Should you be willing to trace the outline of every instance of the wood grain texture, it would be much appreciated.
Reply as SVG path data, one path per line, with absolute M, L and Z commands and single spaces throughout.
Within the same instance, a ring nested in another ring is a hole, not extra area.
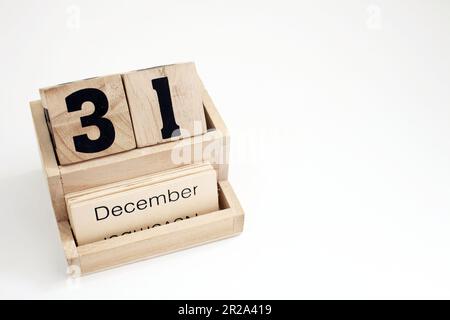
M 69 266 L 80 266 L 80 262 L 79 258 L 78 251 L 72 232 L 71 227 L 68 221 L 61 221 L 58 223 L 58 227 L 60 235 L 61 242 L 63 247 L 66 259 Z
M 78 81 L 46 88 L 40 89 L 41 98 L 44 106 L 48 111 L 49 117 L 57 154 L 60 164 L 68 164 L 109 155 L 132 149 L 136 147 L 134 135 L 130 115 L 120 74 L 111 76 L 101 77 Z M 107 96 L 109 107 L 107 113 L 102 117 L 110 120 L 114 126 L 115 136 L 114 142 L 106 149 L 102 151 L 91 153 L 77 152 L 75 148 L 73 137 L 85 134 L 92 140 L 98 139 L 100 132 L 97 126 L 93 125 L 82 127 L 80 117 L 91 115 L 94 111 L 94 105 L 90 102 L 83 103 L 82 110 L 73 112 L 68 112 L 66 102 L 66 97 L 80 89 L 94 88 L 100 90 Z
M 70 165 L 60 166 L 62 180 L 65 194 L 86 189 L 161 171 L 200 161 L 207 161 L 211 163 L 217 172 L 218 180 L 227 180 L 228 176 L 229 148 L 229 140 L 228 131 L 213 102 L 205 89 L 202 94 L 205 114 L 209 122 L 208 127 L 210 131 L 200 136 L 188 138 L 178 141 L 174 141 L 143 148 L 134 149 L 129 151 Z M 177 163 L 173 161 L 173 154 L 180 154 L 187 155 L 184 163 Z
M 236 208 L 234 206 L 239 203 L 231 187 L 227 181 L 220 181 L 219 186 L 219 201 L 232 206 L 212 213 L 166 225 L 160 227 L 89 244 L 78 247 L 81 269 L 84 274 L 95 272 L 124 264 L 165 254 L 239 234 L 243 229 L 243 212 L 240 207 Z
M 122 75 L 126 91 L 137 144 L 138 147 L 144 147 L 153 145 L 167 141 L 202 134 L 206 131 L 206 126 L 202 103 L 202 86 L 193 63 L 184 63 L 157 67 L 130 72 Z M 163 139 L 161 131 L 163 125 L 157 92 L 152 85 L 152 80 L 163 77 L 167 77 L 169 85 L 172 104 L 175 120 L 180 128 L 181 135 L 171 138 Z
M 58 165 L 45 119 L 44 111 L 39 101 L 31 102 L 31 110 L 36 130 L 44 171 L 47 177 L 54 210 L 62 243 L 68 264 L 79 269 L 85 274 L 160 255 L 225 238 L 238 234 L 243 230 L 244 213 L 238 200 L 227 180 L 228 170 L 229 135 L 224 123 L 207 92 L 203 87 L 202 99 L 207 127 L 211 131 L 199 136 L 128 151 L 68 165 Z M 190 151 L 189 163 L 200 161 L 210 161 L 217 171 L 220 210 L 155 228 L 85 245 L 77 246 L 68 219 L 64 199 L 64 193 L 72 191 L 83 192 L 86 188 L 97 187 L 113 182 L 119 182 L 124 179 L 137 178 L 145 174 L 158 172 L 187 164 L 172 162 L 173 151 Z M 219 150 L 221 154 L 218 158 L 216 147 L 209 149 L 209 147 L 219 145 Z M 199 158 L 193 155 L 200 154 Z
M 71 225 L 78 245 L 90 243 L 124 234 L 152 228 L 182 219 L 212 212 L 218 210 L 218 202 L 216 173 L 209 164 L 194 170 L 182 170 L 179 174 L 176 169 L 156 179 L 150 175 L 145 179 L 140 179 L 134 182 L 124 181 L 121 185 L 110 188 L 106 187 L 102 190 L 94 191 L 88 194 L 80 196 L 66 195 L 66 201 Z
M 230 143 L 230 134 L 212 99 L 202 83 L 202 98 L 208 130 L 214 129 L 218 135 L 222 136 L 222 148 L 218 147 L 212 148 L 211 152 L 204 152 L 207 156 L 208 160 L 216 170 L 218 174 L 218 180 L 227 180 L 228 178 L 229 163 Z M 218 140 L 213 143 L 220 143 Z M 214 152 L 218 150 L 218 153 Z
M 45 117 L 44 110 L 40 101 L 30 101 L 30 107 L 39 149 L 43 169 L 45 174 L 53 208 L 55 216 L 57 221 L 62 221 L 68 219 L 65 201 L 64 200 L 64 194 L 59 167 L 57 163 Z

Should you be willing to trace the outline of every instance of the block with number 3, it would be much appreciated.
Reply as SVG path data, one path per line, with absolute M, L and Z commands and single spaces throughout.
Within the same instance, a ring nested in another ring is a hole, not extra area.
M 52 133 L 56 151 L 60 164 L 68 164 L 108 155 L 136 148 L 132 124 L 122 80 L 120 75 L 112 75 L 110 76 L 88 79 L 64 84 L 42 89 L 40 91 L 43 104 L 48 114 L 49 127 Z

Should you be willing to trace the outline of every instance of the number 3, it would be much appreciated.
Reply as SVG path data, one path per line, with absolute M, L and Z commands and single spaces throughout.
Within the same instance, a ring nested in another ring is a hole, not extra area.
M 108 119 L 102 117 L 108 112 L 109 105 L 107 97 L 101 90 L 93 88 L 87 88 L 74 92 L 65 98 L 68 112 L 80 111 L 82 108 L 82 104 L 86 102 L 92 102 L 94 105 L 94 112 L 91 114 L 80 118 L 82 127 L 97 126 L 100 132 L 99 138 L 95 140 L 91 140 L 86 134 L 79 135 L 73 137 L 76 151 L 84 153 L 94 153 L 102 151 L 110 147 L 113 143 L 115 139 L 115 131 L 112 122 Z

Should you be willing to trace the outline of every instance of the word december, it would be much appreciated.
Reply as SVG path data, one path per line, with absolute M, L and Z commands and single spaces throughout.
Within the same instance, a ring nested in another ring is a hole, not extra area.
M 186 199 L 197 195 L 197 190 L 198 186 L 194 186 L 190 188 L 188 187 L 184 188 L 180 191 L 170 191 L 170 189 L 167 190 L 167 193 L 163 193 L 155 196 L 151 196 L 146 199 L 141 199 L 135 202 L 128 202 L 123 205 L 116 205 L 110 208 L 106 206 L 99 206 L 94 209 L 97 221 L 107 219 L 110 215 L 116 217 L 121 216 L 124 212 L 128 214 L 135 212 L 137 213 L 148 208 L 155 206 L 163 205 L 167 203 L 179 201 L 177 200 L 182 199 Z

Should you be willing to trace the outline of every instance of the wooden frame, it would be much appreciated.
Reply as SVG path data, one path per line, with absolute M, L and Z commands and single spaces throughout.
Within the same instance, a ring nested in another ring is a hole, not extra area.
M 199 136 L 128 151 L 71 165 L 62 166 L 58 165 L 41 101 L 32 101 L 30 105 L 40 151 L 43 168 L 46 176 L 55 216 L 68 266 L 79 268 L 81 274 L 89 273 L 187 248 L 239 234 L 243 229 L 244 213 L 232 188 L 227 180 L 228 170 L 229 137 L 227 129 L 206 90 L 204 90 L 203 101 L 208 128 L 208 132 Z M 187 160 L 191 162 L 209 160 L 217 171 L 220 210 L 211 213 L 123 236 L 79 246 L 75 242 L 68 218 L 64 198 L 64 194 L 164 170 L 180 166 L 172 161 L 172 152 L 177 149 L 190 151 L 191 157 Z M 208 152 L 214 150 L 213 154 Z

